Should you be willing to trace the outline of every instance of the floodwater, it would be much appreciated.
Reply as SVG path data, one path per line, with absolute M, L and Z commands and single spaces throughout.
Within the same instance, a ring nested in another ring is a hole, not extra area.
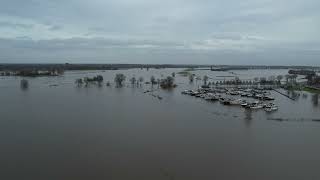
M 320 179 L 320 121 L 320 113 L 319 96 L 307 93 L 295 102 L 274 92 L 275 102 L 279 107 L 279 112 L 267 113 L 262 110 L 249 111 L 239 107 L 224 106 L 217 102 L 210 102 L 181 94 L 182 89 L 196 89 L 202 82 L 187 83 L 189 78 L 176 75 L 177 88 L 171 91 L 157 90 L 153 93 L 164 98 L 160 100 L 143 92 L 150 89 L 150 85 L 142 85 L 142 87 L 132 87 L 128 81 L 134 74 L 136 78 L 143 76 L 147 81 L 153 74 L 157 79 L 182 69 L 152 69 L 148 70 L 133 69 L 113 71 L 75 71 L 67 72 L 61 77 L 28 78 L 30 86 L 27 90 L 20 89 L 20 77 L 0 77 L 0 179 L 53 180 L 85 180 L 89 179 L 124 180 L 210 180 L 214 179 L 225 180 L 235 179 L 256 180 L 283 180 Z M 114 84 L 110 87 L 94 85 L 79 88 L 74 83 L 75 79 L 100 74 L 104 76 L 105 81 L 112 82 L 116 73 L 123 73 L 127 76 L 127 84 L 122 88 L 115 88 Z M 288 70 L 251 70 L 249 71 L 233 71 L 242 79 L 250 79 L 264 76 L 286 74 Z M 194 71 L 197 75 L 202 76 L 206 74 L 215 81 L 231 74 L 226 72 Z

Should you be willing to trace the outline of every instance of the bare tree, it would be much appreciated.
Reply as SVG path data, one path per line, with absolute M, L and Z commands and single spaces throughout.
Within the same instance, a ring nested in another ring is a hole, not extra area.
M 283 77 L 282 75 L 279 75 L 276 77 L 278 81 L 278 84 L 281 84 L 281 79 L 282 81 Z
M 191 74 L 189 76 L 189 82 L 192 83 L 194 82 L 194 76 L 195 75 Z
M 139 81 L 141 84 L 144 80 L 144 78 L 143 77 L 139 77 Z
M 260 77 L 260 83 L 262 84 L 266 84 L 267 80 L 265 77 Z
M 136 78 L 134 77 L 133 76 L 130 80 L 131 84 L 134 85 L 135 85 L 136 81 Z
M 126 80 L 126 76 L 123 74 L 116 74 L 116 75 L 114 80 L 117 85 L 117 87 L 122 87 L 123 86 L 123 82 Z
M 293 83 L 297 83 L 296 82 L 298 75 L 296 74 L 295 74 L 291 75 L 291 76 Z
M 291 76 L 288 74 L 285 75 L 286 83 L 287 85 L 289 82 L 290 79 L 291 81 Z
M 152 85 L 156 84 L 156 80 L 154 76 L 151 76 L 150 80 L 151 84 Z
M 269 81 L 273 84 L 275 82 L 276 78 L 275 76 L 269 76 L 268 78 L 268 82 Z
M 83 80 L 84 79 L 78 78 L 80 79 L 76 79 L 75 84 L 77 84 L 78 87 L 82 85 L 84 83 Z
M 207 82 L 209 78 L 206 74 L 203 78 L 204 85 L 207 85 Z
M 196 78 L 196 83 L 202 79 L 200 78 L 202 77 L 198 76 Z
M 241 81 L 239 77 L 237 75 L 235 78 L 235 83 L 237 84 L 241 84 Z

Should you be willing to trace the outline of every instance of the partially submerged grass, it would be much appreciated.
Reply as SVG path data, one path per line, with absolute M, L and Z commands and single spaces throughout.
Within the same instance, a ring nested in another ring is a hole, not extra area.
M 305 88 L 302 88 L 302 90 L 308 92 L 313 93 L 320 94 L 320 90 L 315 89 L 307 87 L 303 87 Z
M 187 68 L 189 69 L 186 69 L 182 71 L 177 73 L 178 74 L 182 76 L 188 76 L 193 74 L 190 72 L 195 70 L 191 68 Z
M 311 93 L 316 93 L 320 94 L 320 90 L 319 90 L 312 88 L 304 86 L 305 87 L 301 86 L 295 85 L 297 86 L 290 86 L 285 88 L 286 90 L 293 91 L 303 91 Z

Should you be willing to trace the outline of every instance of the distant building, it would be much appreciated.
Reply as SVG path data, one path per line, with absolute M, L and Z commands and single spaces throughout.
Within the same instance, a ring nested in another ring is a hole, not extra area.
M 288 74 L 289 73 L 290 74 L 303 75 L 307 76 L 308 75 L 315 76 L 316 74 L 316 72 L 312 70 L 306 70 L 298 69 L 296 70 L 289 70 Z

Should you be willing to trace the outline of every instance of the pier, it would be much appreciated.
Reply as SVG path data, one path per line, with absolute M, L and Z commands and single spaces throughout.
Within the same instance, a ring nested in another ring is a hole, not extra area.
M 286 94 L 283 93 L 275 89 L 272 90 L 274 91 L 292 100 L 295 101 L 295 99 Z

